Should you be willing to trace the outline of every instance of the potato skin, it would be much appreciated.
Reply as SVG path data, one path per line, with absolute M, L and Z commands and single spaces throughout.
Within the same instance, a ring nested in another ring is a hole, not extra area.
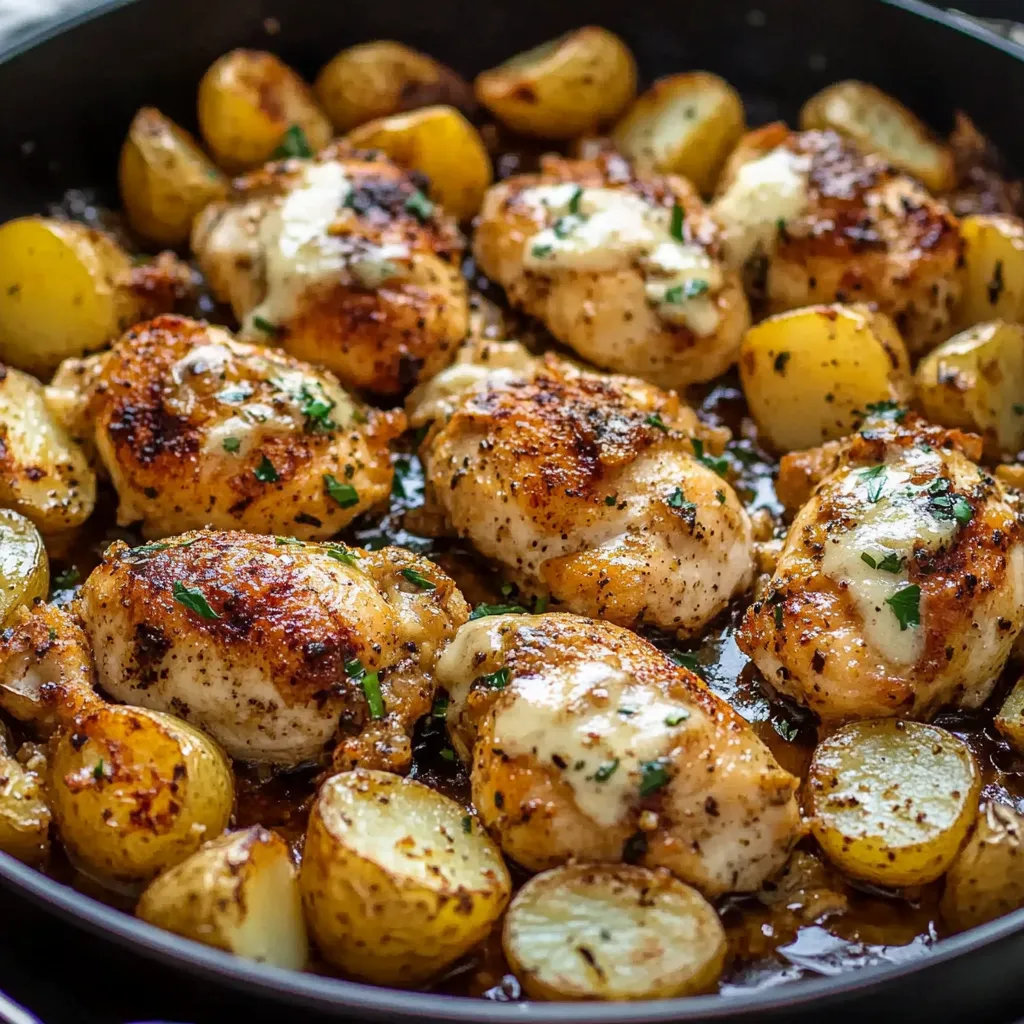
M 636 89 L 636 64 L 630 50 L 619 37 L 601 27 L 587 26 L 541 45 L 477 76 L 474 87 L 477 99 L 505 124 L 519 133 L 549 139 L 569 139 L 594 131 L 601 125 L 613 121 L 634 97 Z
M 49 831 L 51 816 L 42 779 L 38 773 L 5 752 L 3 739 L 0 735 L 0 851 L 32 865 L 44 861 L 49 851 Z
M 224 55 L 212 64 L 200 81 L 198 95 L 198 117 L 201 133 L 217 163 L 226 170 L 237 171 L 253 168 L 270 159 L 290 127 L 301 128 L 310 148 L 315 152 L 325 146 L 332 136 L 332 128 L 328 117 L 318 106 L 310 88 L 296 73 L 273 54 L 262 51 L 236 49 Z
M 226 827 L 234 804 L 233 778 L 229 762 L 213 741 L 171 715 L 122 705 L 92 705 L 81 712 L 71 726 L 60 731 L 51 750 L 52 807 L 59 835 L 70 858 L 84 871 L 108 884 L 128 888 L 144 883 L 188 857 L 207 839 L 219 835 Z
M 993 721 L 995 727 L 1001 735 L 1005 737 L 1014 749 L 1019 752 L 1024 752 L 1024 676 L 1017 681 L 1000 708 Z
M 226 196 L 228 180 L 204 154 L 191 134 L 153 107 L 142 107 L 136 114 L 131 123 L 121 151 L 119 166 L 119 185 L 123 205 L 132 228 L 146 239 L 161 245 L 177 246 L 187 241 L 193 219 L 207 203 Z
M 1024 312 L 1024 223 L 1019 218 L 1005 214 L 978 214 L 965 217 L 961 223 L 961 232 L 964 242 L 964 264 L 962 272 L 962 293 L 956 311 L 956 318 L 962 329 L 998 318 L 1016 322 Z
M 744 393 L 763 440 L 779 452 L 809 448 L 850 434 L 869 403 L 892 400 L 904 405 L 914 396 L 908 356 L 903 342 L 891 319 L 864 306 L 837 304 L 807 307 L 769 317 L 746 331 L 740 352 L 739 369 Z
M 375 984 L 413 986 L 438 973 L 486 936 L 508 902 L 511 884 L 500 853 L 474 819 L 462 807 L 425 785 L 382 772 L 358 770 L 333 776 L 322 785 L 311 813 L 299 881 L 310 931 L 324 957 L 347 973 Z
M 393 40 L 377 40 L 356 45 L 342 50 L 321 69 L 314 84 L 316 95 L 338 133 L 344 133 L 369 121 L 436 104 L 448 104 L 468 112 L 475 105 L 471 86 L 455 72 L 426 54 Z
M 9 626 L 19 609 L 46 598 L 49 588 L 49 568 L 47 552 L 42 538 L 30 520 L 10 509 L 0 509 L 0 627 Z

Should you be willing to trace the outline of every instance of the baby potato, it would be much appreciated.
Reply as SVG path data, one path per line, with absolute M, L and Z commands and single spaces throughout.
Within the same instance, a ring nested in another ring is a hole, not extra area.
M 88 518 L 95 506 L 96 478 L 84 453 L 50 413 L 45 400 L 45 389 L 36 379 L 21 371 L 0 366 L 0 505 L 14 509 L 30 520 L 46 535 L 78 526 Z
M 600 125 L 613 122 L 633 99 L 636 91 L 636 64 L 630 50 L 619 37 L 602 28 L 591 26 L 578 29 L 521 54 L 475 78 L 476 98 L 510 128 L 523 134 L 549 139 L 570 139 L 596 130 Z
M 698 891 L 664 872 L 634 866 L 577 864 L 555 868 L 534 877 L 517 894 L 504 918 L 503 947 L 510 966 L 531 998 L 550 1000 L 639 1000 L 667 998 L 710 991 L 722 972 L 726 950 L 726 935 L 716 912 Z
M 191 135 L 154 107 L 142 107 L 132 121 L 120 154 L 119 183 L 122 202 L 130 224 L 139 235 L 160 245 L 178 246 L 188 240 L 193 219 L 208 203 L 227 194 L 228 180 L 205 155 Z
M 356 45 L 341 51 L 322 68 L 316 79 L 314 87 L 319 102 L 330 118 L 337 132 L 344 133 L 369 121 L 430 105 L 447 104 L 469 111 L 474 104 L 471 86 L 454 71 L 425 54 L 401 43 L 389 40 L 377 40 Z
M 510 895 L 510 878 L 499 851 L 474 818 L 459 805 L 425 785 L 384 772 L 359 770 L 335 775 L 322 785 L 311 812 L 300 875 L 300 886 L 310 932 L 326 959 L 352 976 L 377 984 L 413 986 L 435 975 L 484 938 L 503 911 Z
M 21 764 L 15 757 L 9 755 L 0 736 L 0 850 L 26 863 L 34 864 L 44 860 L 49 850 L 49 829 L 52 814 L 46 802 L 43 782 L 38 773 Z
M 937 727 L 913 721 L 884 719 L 855 722 L 838 730 L 817 746 L 810 766 L 809 783 L 812 807 L 811 831 L 830 860 L 851 876 L 878 884 L 897 887 L 925 884 L 941 876 L 955 859 L 976 815 L 981 777 L 970 750 L 960 739 Z
M 869 403 L 890 400 L 905 403 L 913 394 L 907 351 L 897 329 L 888 317 L 863 305 L 834 305 L 805 307 L 769 317 L 746 331 L 739 354 L 739 369 L 743 390 L 763 440 L 778 452 L 809 448 L 849 434 Z
M 63 729 L 54 743 L 51 764 L 51 804 L 59 835 L 71 859 L 84 872 L 111 886 L 129 888 L 145 883 L 193 854 L 205 840 L 221 835 L 234 808 L 233 775 L 226 757 L 212 740 L 180 720 L 164 713 L 122 705 L 99 705 L 84 710 L 70 728 Z
M 1024 752 L 1024 677 L 1020 677 L 1003 703 L 993 722 L 996 728 L 1018 752 Z
M 381 150 L 397 163 L 422 173 L 429 178 L 429 196 L 459 220 L 468 220 L 476 214 L 493 179 L 491 160 L 480 134 L 457 109 L 450 106 L 434 106 L 372 121 L 351 131 L 346 139 L 356 148 Z
M 1012 807 L 989 800 L 979 809 L 973 833 L 947 872 L 939 909 L 945 922 L 952 930 L 961 931 L 982 924 L 1024 906 L 1024 820 Z
M 131 259 L 110 236 L 79 223 L 35 216 L 8 221 L 0 227 L 0 360 L 39 376 L 48 376 L 63 359 L 101 348 L 133 323 L 136 302 L 123 284 L 131 272 Z
M 286 842 L 276 834 L 258 825 L 208 841 L 187 859 L 158 876 L 142 894 L 135 915 L 157 927 L 246 958 L 284 968 L 302 971 L 308 958 L 308 943 L 296 873 Z
M 919 401 L 927 418 L 946 427 L 966 429 L 983 436 L 986 456 L 995 460 L 1001 455 L 1016 455 L 1024 446 L 1024 326 L 999 320 L 976 325 L 951 338 L 923 358 L 915 374 Z
M 966 216 L 961 222 L 961 231 L 964 242 L 964 263 L 962 273 L 962 293 L 956 309 L 956 321 L 965 328 L 975 324 L 1001 318 L 1011 321 L 1020 320 L 1024 311 L 1024 224 L 1017 217 L 1003 214 Z
M 37 599 L 46 599 L 49 587 L 49 569 L 47 553 L 42 538 L 30 520 L 10 509 L 0 509 L 0 628 L 8 626 L 19 608 L 30 605 Z
M 237 48 L 221 57 L 203 74 L 198 91 L 198 117 L 201 134 L 218 164 L 231 172 L 254 168 L 273 158 L 279 147 L 287 146 L 286 133 L 292 132 L 292 147 L 310 152 L 287 151 L 283 155 L 291 156 L 310 155 L 325 146 L 332 136 L 332 127 L 327 115 L 319 108 L 311 90 L 298 74 L 271 53 Z
M 746 130 L 745 113 L 739 94 L 723 79 L 707 72 L 693 72 L 669 76 L 658 80 L 636 101 L 612 132 L 612 139 L 619 150 L 641 168 L 680 174 L 688 178 L 704 194 L 711 192 L 726 158 Z
M 895 166 L 915 176 L 932 192 L 943 192 L 955 186 L 956 178 L 952 149 L 937 140 L 922 121 L 901 103 L 873 85 L 855 79 L 836 83 L 824 89 L 805 103 L 800 116 L 801 130 L 831 129 L 850 139 L 863 151 L 877 153 Z

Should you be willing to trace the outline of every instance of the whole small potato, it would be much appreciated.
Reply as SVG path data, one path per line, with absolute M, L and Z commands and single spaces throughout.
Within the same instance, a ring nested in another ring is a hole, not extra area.
M 103 705 L 84 710 L 71 727 L 63 729 L 54 743 L 51 766 L 51 801 L 58 832 L 68 855 L 81 870 L 109 885 L 132 889 L 186 859 L 206 840 L 220 835 L 227 825 L 234 803 L 233 778 L 228 760 L 212 740 L 180 720 L 163 713 L 121 705 Z
M 207 70 L 200 82 L 198 97 L 198 116 L 201 133 L 218 165 L 231 172 L 253 168 L 273 158 L 280 146 L 285 145 L 284 155 L 309 155 L 325 146 L 332 136 L 330 120 L 318 106 L 311 90 L 298 74 L 273 54 L 261 51 L 237 49 L 222 56 Z
M 884 401 L 908 402 L 914 393 L 907 351 L 891 319 L 862 305 L 836 305 L 805 307 L 769 317 L 746 331 L 739 354 L 739 371 L 744 393 L 763 440 L 776 451 L 784 452 L 813 447 L 849 434 L 869 404 Z
M 30 520 L 10 509 L 0 509 L 0 628 L 9 625 L 17 610 L 47 596 L 49 588 L 49 569 L 47 553 L 41 536 Z
M 308 957 L 308 944 L 296 872 L 286 842 L 276 834 L 258 825 L 208 841 L 187 859 L 158 876 L 144 892 L 136 908 L 137 917 L 164 929 L 245 958 L 294 970 L 303 970 Z
M 632 53 L 619 37 L 602 28 L 590 26 L 578 29 L 519 55 L 493 69 L 481 73 L 474 82 L 477 99 L 505 124 L 519 133 L 550 139 L 570 139 L 596 130 L 599 126 L 613 122 L 633 99 L 636 91 L 636 65 Z
M 0 735 L 0 851 L 27 863 L 37 863 L 45 859 L 49 849 L 50 810 L 47 804 L 43 781 L 38 773 L 21 764 L 17 759 L 6 752 Z
M 1007 214 L 979 215 L 966 216 L 961 223 L 964 251 L 962 276 L 962 294 L 956 309 L 956 322 L 964 328 L 997 319 L 1019 321 L 1024 313 L 1024 223 L 1018 218 Z
M 322 68 L 316 79 L 314 88 L 318 99 L 339 133 L 344 133 L 371 120 L 431 105 L 449 104 L 465 111 L 470 111 L 474 103 L 472 89 L 457 73 L 429 56 L 399 42 L 388 40 L 377 40 L 356 45 L 341 51 Z
M 452 106 L 434 106 L 369 122 L 351 132 L 346 139 L 358 148 L 381 150 L 399 164 L 425 174 L 429 181 L 429 196 L 459 220 L 468 220 L 475 215 L 493 178 L 491 162 L 480 133 Z
M 228 180 L 206 156 L 191 135 L 155 108 L 143 107 L 135 115 L 121 150 L 119 169 L 120 195 L 130 224 L 138 234 L 160 245 L 178 246 L 188 240 L 194 217 L 210 202 L 227 194 Z
M 377 984 L 413 986 L 437 974 L 485 937 L 506 907 L 512 885 L 500 853 L 476 820 L 458 804 L 425 785 L 384 772 L 359 770 L 335 775 L 322 785 L 311 812 L 300 876 L 303 901 L 312 936 L 326 959 L 352 976 Z

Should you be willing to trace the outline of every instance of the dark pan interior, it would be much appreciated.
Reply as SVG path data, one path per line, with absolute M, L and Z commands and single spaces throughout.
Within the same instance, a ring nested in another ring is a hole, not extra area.
M 620 33 L 633 47 L 646 80 L 674 70 L 706 68 L 726 76 L 747 98 L 751 123 L 793 116 L 804 99 L 829 82 L 848 77 L 866 78 L 898 96 L 940 130 L 948 128 L 954 108 L 965 109 L 1016 168 L 1024 168 L 1024 140 L 1014 99 L 1024 91 L 1024 50 L 977 31 L 965 30 L 913 0 L 705 0 L 691 2 L 583 0 L 459 0 L 350 2 L 346 0 L 117 0 L 90 6 L 108 10 L 102 17 L 82 17 L 26 35 L 0 67 L 4 113 L 0 126 L 0 218 L 44 209 L 68 187 L 94 186 L 111 202 L 117 156 L 126 126 L 138 105 L 151 104 L 193 127 L 196 84 L 211 60 L 237 45 L 272 49 L 308 75 L 344 45 L 371 38 L 401 38 L 470 74 L 544 39 L 584 23 L 600 23 Z M 926 960 L 785 986 L 753 996 L 611 1006 L 507 1005 L 391 991 L 258 967 L 152 929 L 60 886 L 0 854 L 0 882 L 27 899 L 118 943 L 120 948 L 91 939 L 81 957 L 100 986 L 135 977 L 151 996 L 150 1012 L 160 1012 L 159 995 L 180 991 L 183 967 L 203 979 L 188 982 L 198 997 L 212 984 L 232 986 L 230 1019 L 264 1020 L 268 997 L 362 1020 L 666 1021 L 722 1019 L 741 1015 L 760 1020 L 811 1021 L 826 1011 L 832 1020 L 949 1018 L 960 1013 L 975 1021 L 1006 1020 L 1024 992 L 1018 964 L 1024 954 L 1024 910 L 945 944 Z M 138 953 L 167 966 L 142 966 Z

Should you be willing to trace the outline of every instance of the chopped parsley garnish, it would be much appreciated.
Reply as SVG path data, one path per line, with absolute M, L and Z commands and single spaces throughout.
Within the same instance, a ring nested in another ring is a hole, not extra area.
M 314 155 L 306 135 L 302 127 L 297 124 L 292 124 L 285 132 L 276 148 L 271 154 L 271 158 L 276 160 L 295 157 L 308 158 Z
M 640 764 L 641 776 L 639 791 L 642 798 L 646 797 L 665 786 L 671 778 L 667 769 L 667 762 L 661 759 L 651 760 Z
M 146 557 L 152 554 L 168 549 L 171 545 L 163 542 L 144 545 L 131 549 L 130 554 L 134 557 Z
M 351 566 L 358 566 L 358 557 L 347 549 L 336 545 L 329 545 L 325 553 L 330 557 L 338 561 Z
M 531 255 L 535 258 L 545 258 L 551 254 L 553 250 L 553 245 L 540 243 L 533 246 L 531 250 Z
M 680 304 L 708 292 L 710 287 L 709 282 L 703 279 L 690 279 L 684 284 L 667 289 L 664 295 L 664 302 L 671 304 Z
M 100 758 L 94 767 L 93 772 L 93 778 L 98 781 L 99 781 L 105 778 L 104 762 L 102 758 Z
M 701 439 L 694 437 L 691 441 L 694 456 L 697 460 L 720 476 L 725 476 L 728 470 L 729 465 L 727 457 L 723 456 L 713 456 L 706 453 L 704 447 L 704 443 Z
M 784 614 L 784 610 L 781 603 L 777 603 L 774 607 L 774 621 L 777 629 L 781 629 L 783 625 Z
M 307 432 L 314 433 L 318 431 L 327 432 L 335 429 L 336 425 L 329 415 L 336 406 L 335 401 L 329 399 L 325 396 L 316 396 L 303 386 L 300 396 L 302 402 L 300 410 L 306 421 L 305 428 Z
M 453 762 L 457 759 L 454 750 L 447 746 L 440 751 L 440 755 L 445 761 Z
M 866 404 L 866 410 L 867 414 L 874 416 L 891 419 L 897 422 L 902 422 L 907 414 L 908 410 L 892 400 L 884 400 L 878 402 Z
M 605 762 L 600 765 L 592 777 L 593 781 L 600 782 L 605 782 L 613 775 L 619 766 L 620 760 L 617 758 L 609 762 Z
M 908 627 L 914 627 L 920 625 L 920 599 L 921 593 L 919 585 L 913 584 L 902 589 L 886 599 L 885 603 L 889 605 L 899 622 L 901 631 L 905 631 Z
M 274 466 L 265 454 L 253 471 L 256 478 L 263 483 L 278 482 L 279 476 Z
M 579 209 L 584 190 L 581 186 L 576 186 L 571 196 L 567 205 L 569 214 L 575 215 L 579 215 Z
M 339 481 L 331 474 L 323 474 L 323 480 L 327 494 L 343 508 L 347 509 L 358 504 L 359 496 L 355 487 L 348 483 Z
M 609 507 L 614 507 L 617 503 L 617 494 L 613 495 L 609 495 L 604 498 L 604 504 Z
M 776 355 L 773 365 L 774 372 L 780 375 L 785 375 L 786 367 L 791 357 L 791 353 L 787 351 L 781 351 Z
M 401 570 L 401 574 L 406 580 L 415 585 L 422 590 L 431 591 L 436 589 L 436 584 L 427 578 L 415 568 L 406 568 Z
M 1024 403 L 1014 403 L 1012 407 L 1013 411 L 1016 415 L 1024 415 Z
M 727 498 L 725 492 L 719 489 L 720 490 L 716 490 L 715 495 L 717 501 L 722 504 L 726 503 Z
M 651 413 L 646 416 L 644 423 L 649 426 L 653 427 L 665 433 L 669 433 L 669 429 L 659 413 Z
M 433 705 L 431 714 L 434 719 L 446 719 L 450 701 L 447 696 L 438 696 L 435 700 Z
M 784 614 L 784 607 L 785 595 L 777 590 L 768 598 L 768 602 L 773 608 L 774 621 L 777 629 L 783 628 Z
M 685 242 L 684 229 L 684 211 L 682 206 L 677 202 L 672 209 L 669 230 L 671 237 L 678 242 Z
M 277 336 L 280 329 L 277 325 L 261 316 L 255 314 L 252 318 L 252 323 L 255 328 L 271 336 Z
M 434 212 L 435 208 L 435 204 L 420 190 L 415 190 L 406 200 L 404 206 L 406 211 L 414 215 L 419 221 L 424 222 L 430 219 Z
M 197 588 L 189 588 L 180 581 L 175 581 L 172 588 L 172 596 L 175 601 L 206 620 L 212 620 L 222 618 L 210 606 L 203 592 Z
M 952 492 L 952 482 L 947 478 L 941 477 L 932 481 L 926 490 L 929 496 L 928 505 L 928 510 L 933 517 L 940 520 L 955 520 L 962 526 L 969 524 L 973 516 L 973 510 L 967 499 L 962 495 Z
M 481 681 L 490 688 L 500 690 L 504 689 L 508 684 L 511 674 L 510 669 L 505 666 L 493 673 L 482 676 Z
M 236 387 L 230 387 L 218 392 L 215 396 L 218 400 L 227 404 L 236 404 L 244 401 L 252 395 L 252 389 L 248 384 L 244 384 Z
M 350 678 L 360 683 L 369 707 L 371 718 L 376 719 L 384 718 L 385 707 L 381 692 L 378 671 L 368 672 L 359 659 L 353 659 L 345 662 L 345 671 Z
M 880 499 L 885 486 L 887 469 L 883 463 L 860 471 L 858 475 L 860 480 L 864 481 L 867 485 L 867 498 L 872 503 L 877 503 Z
M 53 588 L 56 590 L 72 588 L 79 582 L 81 578 L 80 573 L 77 567 L 72 566 L 58 573 L 53 582 Z
M 223 449 L 228 452 L 233 454 L 238 452 L 240 450 L 241 442 L 239 438 L 235 437 L 229 437 L 224 439 L 223 444 Z
M 637 711 L 637 707 L 623 705 L 617 708 L 617 713 L 627 717 L 634 715 Z
M 668 657 L 677 665 L 695 673 L 700 674 L 700 662 L 696 653 L 690 652 L 670 651 Z
M 902 571 L 904 563 L 904 557 L 894 552 L 888 552 L 882 559 L 877 559 L 865 551 L 861 556 L 861 560 L 867 564 L 873 569 L 877 569 L 881 571 L 897 574 Z
M 565 239 L 582 223 L 581 219 L 575 216 L 565 216 L 558 219 L 552 226 L 552 230 L 556 237 L 561 240 Z
M 547 611 L 550 599 L 548 595 L 540 595 L 535 599 L 533 613 L 536 614 L 541 614 Z
M 496 615 L 520 613 L 526 614 L 527 608 L 517 604 L 485 604 L 476 605 L 470 615 L 470 620 L 474 620 L 485 617 Z
M 799 725 L 795 724 L 784 718 L 772 718 L 771 723 L 777 734 L 788 742 L 793 742 L 799 733 Z
M 671 727 L 677 726 L 690 717 L 689 711 L 680 708 L 680 710 L 672 712 L 666 716 L 664 720 L 665 724 Z
M 462 818 L 462 827 L 464 833 L 469 834 L 472 832 L 472 816 L 467 815 Z
M 697 507 L 695 503 L 686 500 L 682 489 L 677 487 L 673 493 L 667 498 L 667 504 L 673 509 L 677 510 L 682 518 L 693 528 L 696 521 L 696 517 Z
M 275 543 L 280 546 L 305 546 L 303 541 L 292 537 L 280 536 L 275 536 Z

